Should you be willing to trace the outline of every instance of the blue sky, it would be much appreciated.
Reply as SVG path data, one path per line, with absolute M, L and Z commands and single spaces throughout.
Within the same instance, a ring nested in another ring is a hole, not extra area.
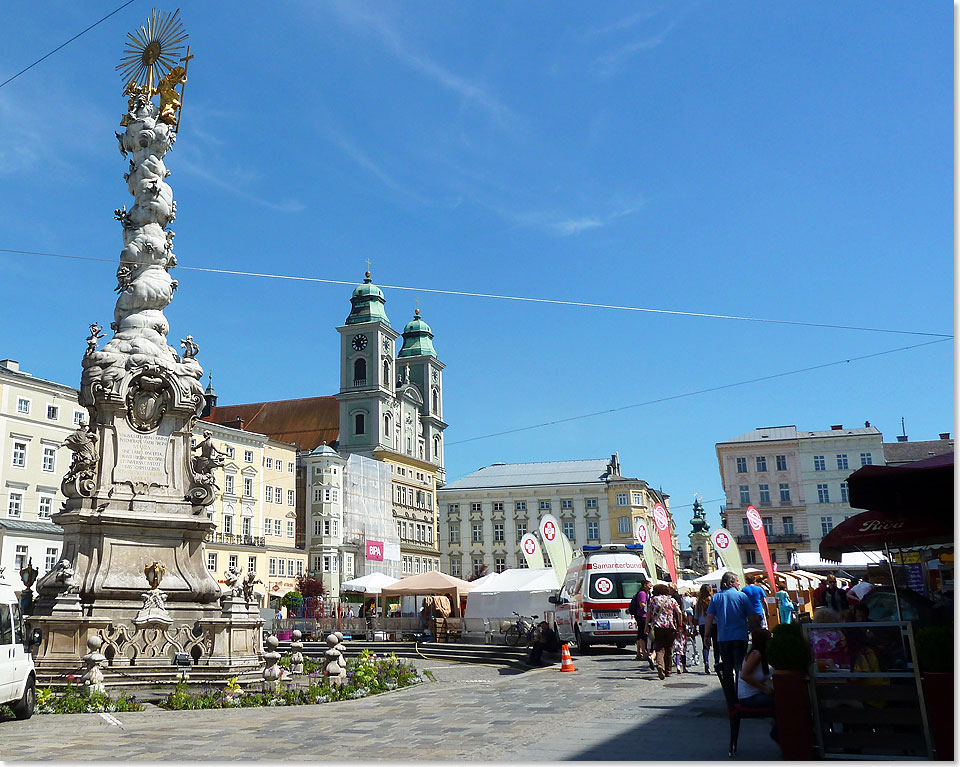
M 179 139 L 166 159 L 178 205 L 176 252 L 182 265 L 359 281 L 369 258 L 376 283 L 942 333 L 954 332 L 952 7 L 947 3 L 722 3 L 343 3 L 248 3 L 181 3 L 193 53 Z M 603 457 L 618 450 L 624 471 L 670 493 L 675 509 L 702 495 L 714 523 L 722 494 L 714 444 L 758 426 L 795 424 L 806 431 L 872 422 L 892 441 L 903 417 L 914 441 L 954 429 L 953 343 L 947 343 L 496 438 L 457 442 L 500 431 L 921 343 L 926 337 L 732 321 L 386 290 L 388 316 L 400 330 L 419 301 L 444 364 L 449 479 L 491 463 Z M 125 106 L 117 64 L 127 33 L 145 20 L 153 5 L 139 0 L 0 90 L 0 247 L 118 260 L 122 236 L 111 212 L 129 199 L 113 134 Z M 350 287 L 178 271 L 179 289 L 168 311 L 172 343 L 192 332 L 223 404 L 334 393 L 338 384 L 338 326 L 348 314 Z M 0 352 L 36 375 L 76 385 L 89 322 L 111 320 L 115 265 L 0 254 L 0 299 L 9 331 Z M 0 82 L 121 4 L 5 2 Z M 676 513 L 683 534 L 690 509 Z

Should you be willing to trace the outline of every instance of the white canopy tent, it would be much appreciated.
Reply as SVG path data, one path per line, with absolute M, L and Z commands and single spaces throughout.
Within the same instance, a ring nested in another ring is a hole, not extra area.
M 715 586 L 719 587 L 720 582 L 724 574 L 728 572 L 735 572 L 728 568 L 721 568 L 717 570 L 706 574 L 694 579 L 693 583 L 698 587 L 705 584 L 711 586 Z
M 370 594 L 379 594 L 383 587 L 392 585 L 398 582 L 398 579 L 382 573 L 375 572 L 356 578 L 342 582 L 340 587 L 342 592 Z
M 491 574 L 475 581 L 468 598 L 464 618 L 466 631 L 481 633 L 494 621 L 512 619 L 514 611 L 527 617 L 536 615 L 540 618 L 555 608 L 547 599 L 558 592 L 559 584 L 552 568 L 515 568 Z

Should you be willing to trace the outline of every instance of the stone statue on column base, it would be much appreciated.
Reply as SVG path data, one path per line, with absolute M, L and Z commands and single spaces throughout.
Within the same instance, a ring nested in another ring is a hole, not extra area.
M 144 573 L 151 587 L 150 591 L 141 594 L 143 605 L 134 620 L 134 624 L 140 628 L 148 627 L 161 628 L 168 628 L 174 621 L 167 611 L 165 605 L 168 596 L 158 588 L 165 571 L 164 566 L 159 562 L 154 561 L 144 568 Z
M 55 582 L 60 588 L 60 592 L 56 597 L 52 610 L 54 614 L 60 615 L 67 614 L 78 615 L 82 613 L 79 592 L 79 583 L 76 577 L 75 571 L 69 560 L 63 558 L 58 565 L 54 577 Z
M 276 692 L 278 688 L 278 683 L 282 674 L 282 669 L 278 664 L 282 656 L 277 650 L 279 642 L 275 634 L 267 637 L 264 643 L 266 650 L 263 654 L 263 658 L 266 664 L 262 674 L 264 682 L 264 692 Z
M 106 656 L 99 651 L 103 641 L 99 636 L 90 636 L 87 641 L 88 652 L 82 659 L 86 666 L 86 670 L 83 676 L 84 692 L 88 695 L 95 693 L 105 693 L 104 676 L 101 668 L 107 660 Z
M 291 647 L 292 653 L 290 657 L 290 669 L 292 674 L 299 675 L 304 673 L 304 657 L 302 653 L 303 647 L 303 643 L 301 642 L 302 632 L 296 629 L 292 634 L 292 640 Z

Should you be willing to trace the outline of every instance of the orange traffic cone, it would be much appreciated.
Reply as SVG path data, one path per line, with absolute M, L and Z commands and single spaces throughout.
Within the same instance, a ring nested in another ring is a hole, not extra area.
M 576 670 L 572 662 L 572 658 L 567 643 L 563 643 L 561 650 L 561 665 L 560 672 L 575 672 Z

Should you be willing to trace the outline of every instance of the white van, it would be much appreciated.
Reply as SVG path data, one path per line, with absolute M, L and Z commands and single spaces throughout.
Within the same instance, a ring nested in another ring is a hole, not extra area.
M 580 653 L 587 654 L 592 646 L 598 644 L 614 644 L 621 648 L 636 642 L 637 624 L 627 609 L 632 598 L 640 588 L 642 581 L 650 577 L 644 569 L 641 544 L 606 544 L 602 545 L 584 545 L 572 561 L 559 593 L 549 600 L 556 605 L 555 618 L 561 642 L 574 641 Z
M 36 701 L 36 674 L 30 649 L 32 645 L 26 636 L 22 617 L 16 593 L 13 588 L 3 577 L 0 570 L 0 704 L 5 704 L 11 707 L 17 719 L 28 719 L 33 715 Z

